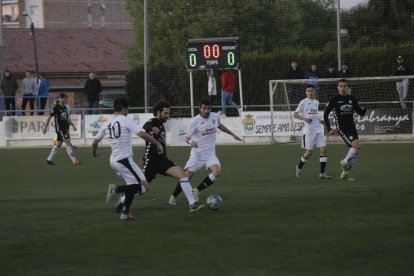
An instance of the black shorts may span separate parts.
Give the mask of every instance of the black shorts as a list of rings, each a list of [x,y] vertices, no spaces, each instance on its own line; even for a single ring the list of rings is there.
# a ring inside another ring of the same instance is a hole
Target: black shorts
[[[339,134],[347,145],[350,147],[353,141],[358,139],[358,135],[357,131],[355,127],[350,127],[352,128],[338,128],[337,130]]]
[[[165,157],[161,157],[163,158],[149,158],[145,160],[144,161],[144,166],[143,171],[145,175],[147,181],[150,182],[154,179],[156,178],[156,174],[159,174],[166,175],[166,171],[172,167],[176,166],[178,165]]]
[[[63,141],[68,139],[70,138],[69,134],[69,130],[59,130],[61,131],[56,131],[57,135],[57,141],[63,142]]]

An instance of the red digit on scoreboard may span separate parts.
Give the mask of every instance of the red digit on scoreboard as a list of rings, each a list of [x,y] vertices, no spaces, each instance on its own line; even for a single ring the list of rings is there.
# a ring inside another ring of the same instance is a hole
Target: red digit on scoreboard
[[[220,48],[218,44],[210,45],[207,44],[203,46],[203,55],[205,59],[215,58],[216,59],[220,57]]]

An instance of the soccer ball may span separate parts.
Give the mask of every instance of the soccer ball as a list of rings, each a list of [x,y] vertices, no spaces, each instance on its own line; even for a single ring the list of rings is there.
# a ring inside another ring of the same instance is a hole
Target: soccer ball
[[[222,198],[218,195],[211,195],[207,198],[206,202],[207,208],[211,210],[216,211],[222,207],[223,202]]]

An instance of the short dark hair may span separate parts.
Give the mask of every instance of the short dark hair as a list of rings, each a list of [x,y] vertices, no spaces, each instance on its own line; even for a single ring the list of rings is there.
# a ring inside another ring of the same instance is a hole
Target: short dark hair
[[[164,108],[170,108],[170,104],[168,102],[164,101],[160,101],[156,103],[153,107],[153,115],[156,116],[158,111],[162,112]]]
[[[64,93],[60,93],[59,98],[68,98],[68,96]]]
[[[338,84],[342,82],[348,83],[346,82],[349,82],[345,79],[340,79],[338,82]]]
[[[305,91],[307,88],[311,88],[315,89],[315,86],[311,84],[307,84],[305,87]]]
[[[129,107],[129,103],[128,100],[127,100],[123,98],[119,98],[114,101],[114,112],[120,112],[123,108],[127,108]]]
[[[207,99],[203,99],[200,103],[199,107],[201,107],[203,105],[207,106],[211,106],[212,105],[211,101]]]

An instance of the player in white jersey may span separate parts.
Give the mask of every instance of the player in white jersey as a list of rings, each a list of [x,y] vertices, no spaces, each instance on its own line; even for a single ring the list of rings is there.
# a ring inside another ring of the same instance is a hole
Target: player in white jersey
[[[324,122],[318,112],[319,105],[319,101],[315,99],[316,95],[314,85],[306,85],[306,94],[307,97],[300,102],[293,115],[294,118],[304,121],[303,136],[301,146],[305,151],[296,167],[296,177],[301,177],[302,168],[311,156],[315,146],[320,148],[320,172],[319,177],[322,179],[332,179],[325,171],[327,163],[326,136],[325,138],[322,126]]]
[[[193,190],[197,202],[200,191],[203,190],[212,185],[221,172],[221,166],[215,151],[217,131],[218,129],[232,136],[235,140],[242,141],[242,139],[235,134],[221,123],[219,115],[215,112],[211,112],[211,102],[208,100],[204,100],[200,102],[199,111],[199,115],[195,116],[191,121],[185,139],[186,143],[191,145],[191,155],[184,168],[189,179],[192,179],[193,174],[204,167],[210,171],[210,174]],[[170,205],[176,205],[176,198],[181,191],[181,186],[178,184],[169,201]]]
[[[107,135],[109,135],[109,141],[111,148],[110,165],[117,175],[125,180],[126,185],[118,186],[114,184],[109,184],[106,202],[108,203],[116,193],[125,193],[125,202],[122,209],[120,219],[123,220],[132,220],[136,218],[129,214],[129,209],[136,193],[143,193],[149,189],[149,185],[145,178],[144,174],[132,158],[133,154],[132,145],[132,134],[136,134],[141,138],[156,145],[159,153],[163,153],[163,148],[161,144],[151,136],[142,130],[131,118],[127,117],[129,105],[127,100],[123,99],[117,99],[114,103],[114,115],[102,125],[92,144],[92,152],[94,157],[97,157],[97,148],[100,141]]]

